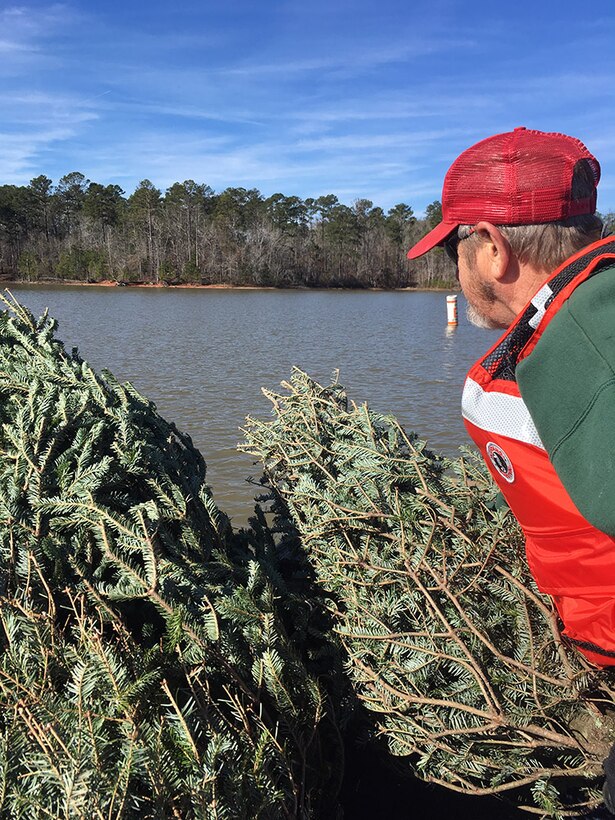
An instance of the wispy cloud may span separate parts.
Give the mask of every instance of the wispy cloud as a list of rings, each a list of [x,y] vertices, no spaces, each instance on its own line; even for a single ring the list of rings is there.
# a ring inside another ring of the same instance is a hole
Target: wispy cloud
[[[72,15],[64,5],[56,4],[48,7],[16,6],[8,6],[0,10],[0,53],[6,58],[12,58],[16,61],[11,65],[4,65],[3,70],[11,69],[16,70],[25,68],[30,64],[20,58],[28,55],[33,57],[40,56],[43,52],[43,44],[50,41],[58,31],[62,30],[69,22]]]
[[[515,2],[515,8],[490,7],[486,16],[480,2],[471,16],[452,0],[415,0],[411,14],[403,0],[316,2],[309,7],[290,2],[257,5],[241,0],[231,8],[219,0],[204,4],[151,4],[146,15],[137,0],[111,0],[106,4],[48,4],[26,1],[0,9],[0,182],[24,182],[42,172],[56,180],[69,170],[80,170],[95,181],[120,183],[128,192],[145,176],[163,189],[177,180],[193,178],[220,190],[233,184],[260,188],[265,196],[276,191],[308,197],[333,192],[343,199],[367,198],[384,207],[407,200],[418,212],[439,195],[446,167],[461,150],[482,137],[520,125],[575,133],[598,155],[603,167],[603,199],[615,196],[615,149],[613,105],[615,69],[608,49],[591,49],[592,65],[587,68],[588,43],[601,32],[615,33],[615,10],[602,8],[600,28],[553,0]]]
[[[452,129],[428,131],[404,131],[357,135],[353,134],[338,135],[299,140],[296,144],[297,148],[312,151],[331,150],[340,151],[376,151],[381,152],[392,149],[407,152],[421,146],[431,149],[433,145],[444,140],[449,140],[454,133],[464,135],[466,130]]]
[[[31,130],[10,134],[0,133],[0,178],[3,184],[23,184],[31,178],[43,172],[37,160],[44,150],[69,138],[73,134],[68,129]]]
[[[411,63],[415,60],[419,60],[426,55],[445,52],[453,46],[453,42],[446,39],[439,38],[418,40],[395,47],[385,43],[380,46],[370,45],[366,47],[342,48],[337,49],[334,54],[327,54],[314,58],[303,58],[289,60],[233,66],[222,69],[224,73],[232,76],[251,77],[265,75],[291,75],[314,72],[343,71],[350,74],[357,73],[384,65],[396,63]],[[475,44],[473,40],[467,39],[462,42],[455,41],[455,47],[472,48]]]

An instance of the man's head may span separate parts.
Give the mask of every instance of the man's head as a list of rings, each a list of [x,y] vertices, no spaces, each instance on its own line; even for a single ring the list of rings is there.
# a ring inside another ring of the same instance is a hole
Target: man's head
[[[599,163],[579,140],[564,135],[517,128],[513,131],[488,138],[469,148],[458,157],[446,174],[442,196],[442,222],[410,249],[408,258],[417,258],[438,245],[448,244],[459,251],[459,280],[470,304],[482,294],[476,307],[484,325],[506,327],[546,277],[567,258],[599,237],[602,224],[596,216],[596,189],[600,176]],[[489,311],[480,310],[490,304],[495,307]]]

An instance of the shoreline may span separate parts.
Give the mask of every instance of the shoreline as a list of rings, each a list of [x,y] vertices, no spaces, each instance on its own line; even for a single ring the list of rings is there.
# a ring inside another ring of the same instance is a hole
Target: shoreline
[[[320,290],[382,292],[449,292],[460,293],[459,287],[411,287],[387,288],[367,287],[363,288],[327,287],[310,287],[306,286],[284,287],[249,285],[178,283],[163,283],[141,282],[129,283],[112,280],[102,280],[98,282],[85,282],[78,280],[60,280],[52,279],[33,282],[22,280],[8,280],[0,280],[1,287],[10,289],[10,286],[53,286],[121,288],[158,289],[171,290],[175,289],[248,290],[262,290],[315,291]]]

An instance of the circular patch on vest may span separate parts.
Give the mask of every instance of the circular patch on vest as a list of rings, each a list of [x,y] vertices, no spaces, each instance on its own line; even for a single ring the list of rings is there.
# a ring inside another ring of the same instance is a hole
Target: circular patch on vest
[[[486,451],[487,455],[496,469],[507,482],[512,483],[515,477],[513,465],[508,456],[500,446],[493,442],[488,442],[486,446]]]

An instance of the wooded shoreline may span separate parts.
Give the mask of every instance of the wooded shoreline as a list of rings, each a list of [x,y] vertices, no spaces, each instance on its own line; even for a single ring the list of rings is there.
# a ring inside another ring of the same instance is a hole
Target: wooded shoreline
[[[97,287],[108,288],[115,287],[135,289],[164,289],[175,290],[179,289],[198,290],[287,290],[311,292],[316,290],[382,292],[447,292],[454,291],[460,293],[459,285],[446,285],[426,287],[415,286],[391,287],[366,287],[316,286],[312,287],[304,285],[288,286],[213,284],[184,283],[180,282],[175,283],[129,282],[106,280],[87,282],[77,280],[49,279],[30,281],[23,279],[0,279],[0,285],[10,290],[12,286],[17,287],[25,285],[82,287]]]
[[[24,282],[62,281],[95,284],[110,281],[128,285],[169,285],[388,289],[450,287],[455,285],[454,268],[441,249],[413,262],[406,258],[407,249],[442,219],[440,202],[429,205],[423,218],[416,217],[410,204],[400,203],[385,211],[368,199],[359,199],[346,206],[333,194],[303,199],[278,193],[265,197],[256,189],[228,188],[217,194],[209,186],[189,180],[171,185],[164,194],[148,180],[143,180],[128,198],[119,186],[90,182],[77,170],[61,178],[56,186],[46,175],[33,178],[28,186],[0,185],[0,278]]]

